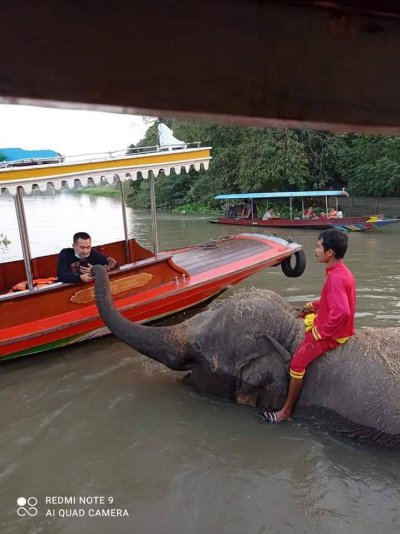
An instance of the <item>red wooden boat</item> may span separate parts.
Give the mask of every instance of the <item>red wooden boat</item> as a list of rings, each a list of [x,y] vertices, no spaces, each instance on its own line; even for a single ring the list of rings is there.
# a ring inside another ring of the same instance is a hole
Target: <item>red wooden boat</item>
[[[334,228],[346,231],[364,231],[371,230],[400,222],[400,219],[385,219],[383,214],[354,217],[323,217],[307,218],[299,216],[295,217],[292,202],[294,198],[300,198],[302,202],[302,214],[304,211],[304,198],[312,198],[325,197],[325,211],[328,213],[328,197],[336,197],[336,212],[338,205],[338,197],[343,196],[347,197],[348,193],[344,191],[308,191],[306,192],[285,192],[263,193],[227,194],[215,196],[215,199],[230,202],[237,202],[246,200],[250,202],[249,212],[247,217],[239,217],[233,208],[228,204],[224,210],[224,215],[215,220],[210,221],[211,223],[268,228],[292,228],[325,230],[323,229]],[[282,198],[289,198],[290,202],[290,218],[270,218],[265,220],[255,215],[255,203],[259,200],[281,199]]]
[[[0,264],[0,358],[5,359],[39,352],[86,340],[109,333],[98,314],[94,299],[94,284],[64,284],[59,282],[40,288],[34,286],[35,279],[55,276],[58,254],[31,259],[22,200],[22,187],[27,191],[49,184],[59,188],[64,181],[72,185],[78,177],[82,186],[106,176],[111,167],[113,178],[117,174],[121,181],[140,172],[148,172],[151,181],[152,207],[155,208],[154,189],[154,177],[162,168],[168,175],[171,169],[206,168],[210,157],[210,149],[186,147],[179,151],[160,154],[155,152],[144,155],[125,157],[119,159],[71,164],[65,161],[50,165],[7,168],[0,171],[0,191],[7,190],[14,194],[24,259]],[[272,236],[253,234],[240,234],[209,242],[204,246],[195,246],[167,252],[158,252],[155,209],[153,209],[154,252],[142,247],[136,241],[128,238],[125,218],[125,240],[96,247],[100,252],[117,260],[121,268],[110,274],[110,281],[117,308],[130,320],[146,322],[195,306],[216,296],[230,286],[264,268],[281,264],[285,275],[299,276],[306,266],[301,245]],[[23,280],[27,280],[28,289],[10,294],[9,289]],[[291,257],[296,257],[296,266],[291,266]]]

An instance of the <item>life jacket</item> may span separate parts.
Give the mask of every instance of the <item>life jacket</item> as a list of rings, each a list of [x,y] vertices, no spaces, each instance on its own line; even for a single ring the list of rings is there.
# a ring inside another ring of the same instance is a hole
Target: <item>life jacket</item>
[[[33,279],[33,284],[34,288],[40,288],[45,287],[54,283],[58,281],[57,277],[50,277],[46,278],[39,278]],[[29,289],[28,283],[27,281],[23,281],[14,285],[9,292],[10,293],[14,292],[23,291]]]

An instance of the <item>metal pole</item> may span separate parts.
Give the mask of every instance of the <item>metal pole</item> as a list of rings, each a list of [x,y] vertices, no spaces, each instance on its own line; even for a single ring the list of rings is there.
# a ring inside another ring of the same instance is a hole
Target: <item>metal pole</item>
[[[31,264],[31,254],[28,235],[25,215],[23,201],[22,193],[23,189],[21,186],[18,186],[16,195],[14,199],[21,242],[21,244],[26,274],[29,292],[34,292],[33,279]]]
[[[152,218],[152,225],[153,247],[155,257],[157,257],[159,252],[158,236],[157,221],[156,210],[155,187],[155,183],[153,171],[149,171],[150,187],[151,214]]]
[[[123,185],[120,179],[119,175],[116,175],[118,179],[120,189],[121,199],[122,216],[123,220],[124,234],[125,244],[126,260],[127,264],[132,262],[129,245],[128,229],[127,220],[125,200]]]
[[[304,210],[305,212],[304,207],[304,199],[303,198],[301,199],[302,205],[302,217],[304,214]]]
[[[293,219],[293,214],[292,201],[292,197],[290,197],[290,217],[292,221]]]
[[[326,214],[328,218],[328,198],[327,196],[325,197],[326,203]]]

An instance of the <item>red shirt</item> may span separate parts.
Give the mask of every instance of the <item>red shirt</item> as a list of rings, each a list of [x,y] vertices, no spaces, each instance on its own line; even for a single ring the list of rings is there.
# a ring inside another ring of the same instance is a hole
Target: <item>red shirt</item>
[[[355,331],[354,325],[355,309],[355,281],[351,272],[341,259],[337,264],[326,269],[326,279],[321,294],[320,300],[311,303],[313,309],[316,313],[313,332],[314,337],[321,339],[336,339],[348,337],[354,335]]]

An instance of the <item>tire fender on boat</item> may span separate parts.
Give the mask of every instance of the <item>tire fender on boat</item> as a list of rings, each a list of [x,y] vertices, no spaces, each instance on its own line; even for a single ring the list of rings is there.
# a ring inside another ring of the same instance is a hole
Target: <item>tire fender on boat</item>
[[[287,277],[297,277],[301,276],[304,272],[306,267],[306,258],[305,254],[303,250],[299,250],[293,254],[289,257],[285,258],[280,264],[283,272]],[[295,257],[295,264],[296,265],[292,266],[292,258]]]

